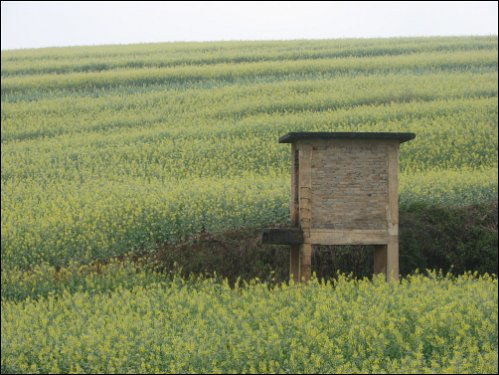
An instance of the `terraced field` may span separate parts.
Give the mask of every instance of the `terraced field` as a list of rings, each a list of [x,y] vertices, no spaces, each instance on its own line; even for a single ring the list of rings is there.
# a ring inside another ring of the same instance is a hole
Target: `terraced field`
[[[115,264],[94,268],[95,260],[104,263],[123,254],[155,252],[159,244],[175,244],[205,232],[220,233],[230,229],[253,228],[289,221],[290,149],[276,142],[279,136],[291,131],[396,131],[417,133],[417,139],[401,146],[400,204],[404,211],[420,205],[451,207],[497,202],[498,174],[498,38],[494,37],[474,37],[258,42],[180,43],[1,51],[1,194],[2,336],[2,371],[111,371],[94,358],[84,362],[72,356],[33,358],[26,353],[34,348],[26,335],[14,339],[13,324],[20,330],[30,328],[29,319],[41,319],[36,331],[81,318],[58,311],[64,303],[75,305],[88,317],[96,309],[103,292],[111,298],[126,298],[143,310],[157,293],[169,299],[163,276],[136,273],[135,266]],[[162,371],[217,370],[259,371],[249,359],[239,366],[222,365],[215,357],[213,366],[157,367]],[[497,355],[497,307],[494,336],[471,343],[470,349]],[[434,349],[425,346],[420,353],[427,353],[417,367],[431,372]],[[62,348],[61,333],[54,331],[44,350]],[[127,366],[114,365],[116,371],[139,371],[139,361]],[[359,358],[359,365],[344,370],[377,369]],[[394,371],[405,363],[387,362],[380,368]],[[497,279],[484,282],[495,293],[497,306]],[[309,367],[287,363],[291,371],[308,371]],[[478,362],[459,370],[481,372]],[[266,362],[266,369],[286,371],[273,362]],[[134,348],[141,351],[142,336],[137,334]],[[80,367],[70,368],[65,359],[72,358]],[[451,369],[451,362],[442,362],[438,370]],[[57,368],[41,367],[40,363],[58,364]],[[113,353],[123,349],[108,342]],[[143,346],[148,354],[155,346]],[[80,340],[82,331],[73,335]]]

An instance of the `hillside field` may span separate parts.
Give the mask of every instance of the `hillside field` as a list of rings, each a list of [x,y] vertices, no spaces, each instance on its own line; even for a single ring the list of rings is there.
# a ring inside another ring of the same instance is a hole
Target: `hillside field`
[[[400,146],[400,208],[407,219],[426,209],[425,225],[438,228],[453,220],[454,212],[471,212],[446,234],[450,239],[474,232],[473,243],[457,247],[455,260],[464,254],[479,271],[497,269],[498,123],[498,38],[492,37],[457,37],[182,43],[14,50],[1,52],[1,187],[2,373],[15,372],[383,372],[497,372],[497,277],[488,275],[412,276],[396,285],[342,278],[334,284],[316,280],[307,286],[283,284],[269,285],[255,281],[239,289],[211,279],[179,278],[147,268],[147,256],[165,248],[195,241],[204,233],[222,236],[228,231],[252,230],[289,221],[290,171],[290,146],[277,143],[279,137],[291,131],[325,131],[414,132],[417,138]],[[495,254],[483,268],[475,254]],[[366,318],[371,313],[386,317],[387,326]],[[496,226],[473,222],[491,216]]]

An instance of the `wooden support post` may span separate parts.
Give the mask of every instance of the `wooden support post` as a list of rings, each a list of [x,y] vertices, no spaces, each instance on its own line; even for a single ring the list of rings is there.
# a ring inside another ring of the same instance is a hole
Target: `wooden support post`
[[[399,146],[392,144],[388,149],[388,200],[389,205],[387,215],[388,241],[386,259],[386,273],[387,281],[398,280],[399,276],[399,244],[398,240],[399,220],[398,193],[398,175],[399,153]]]
[[[387,246],[387,257],[386,266],[387,270],[386,273],[387,281],[397,281],[399,278],[399,246],[398,237],[390,236],[388,245]]]
[[[396,145],[391,145],[388,150],[388,204],[387,215],[388,243],[385,245],[379,245],[375,246],[374,259],[374,274],[385,273],[387,281],[394,281],[399,279],[399,253],[398,232],[399,220],[398,197],[398,175],[399,149]]]
[[[293,226],[298,227],[299,225],[299,188],[298,184],[299,172],[299,151],[294,142],[291,147],[291,158],[292,162],[291,169],[291,200],[290,204],[291,212],[291,222]],[[290,279],[292,276],[295,282],[300,282],[300,245],[291,245],[290,252],[290,270],[289,268]]]
[[[376,245],[374,252],[374,274],[384,273],[385,275],[387,281],[395,281],[399,279],[399,249],[398,238],[394,237],[390,237],[388,245]]]
[[[309,144],[301,144],[299,147],[299,203],[299,223],[303,233],[304,240],[300,247],[299,252],[300,262],[299,282],[307,282],[311,276],[312,250],[312,245],[310,242],[311,216],[311,190],[312,186],[311,182],[312,162],[312,146]]]
[[[299,226],[299,187],[298,183],[299,177],[299,151],[295,144],[292,144],[291,151],[291,158],[292,162],[291,171],[291,193],[290,210],[291,222],[292,226]]]
[[[306,282],[310,280],[311,276],[311,272],[312,250],[312,244],[306,243],[300,245],[300,269],[299,280],[302,282]]]

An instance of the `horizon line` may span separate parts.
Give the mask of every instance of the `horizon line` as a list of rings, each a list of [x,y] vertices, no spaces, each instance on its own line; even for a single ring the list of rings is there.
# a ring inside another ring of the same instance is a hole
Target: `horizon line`
[[[267,39],[224,39],[202,40],[180,40],[135,42],[92,44],[58,45],[38,47],[23,47],[9,48],[5,49],[1,48],[1,52],[12,52],[32,50],[52,49],[73,48],[91,48],[98,47],[125,46],[153,44],[166,44],[213,43],[255,42],[282,42],[305,41],[343,40],[388,39],[400,39],[423,38],[458,38],[489,37],[498,37],[498,34],[435,34],[437,35],[389,36],[347,37],[327,38],[301,38]]]

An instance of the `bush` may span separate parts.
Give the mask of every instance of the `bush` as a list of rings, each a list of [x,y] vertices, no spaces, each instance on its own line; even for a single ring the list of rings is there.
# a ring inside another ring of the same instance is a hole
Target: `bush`
[[[400,271],[403,276],[418,270],[436,269],[455,274],[461,274],[466,271],[475,271],[494,274],[498,274],[498,238],[497,231],[498,219],[497,202],[487,204],[459,207],[445,206],[415,205],[400,210]],[[272,280],[281,281],[287,279],[289,271],[289,246],[262,245],[259,238],[262,229],[250,229],[210,235],[203,234],[196,239],[177,245],[164,245],[157,254],[154,263],[161,271],[176,272],[180,269],[183,275],[216,273],[227,278],[233,283],[237,278],[250,279],[256,277],[267,281]],[[315,246],[313,256],[313,269],[319,278],[329,278],[335,276],[338,271],[350,273],[358,277],[370,276],[373,272],[373,246]]]

